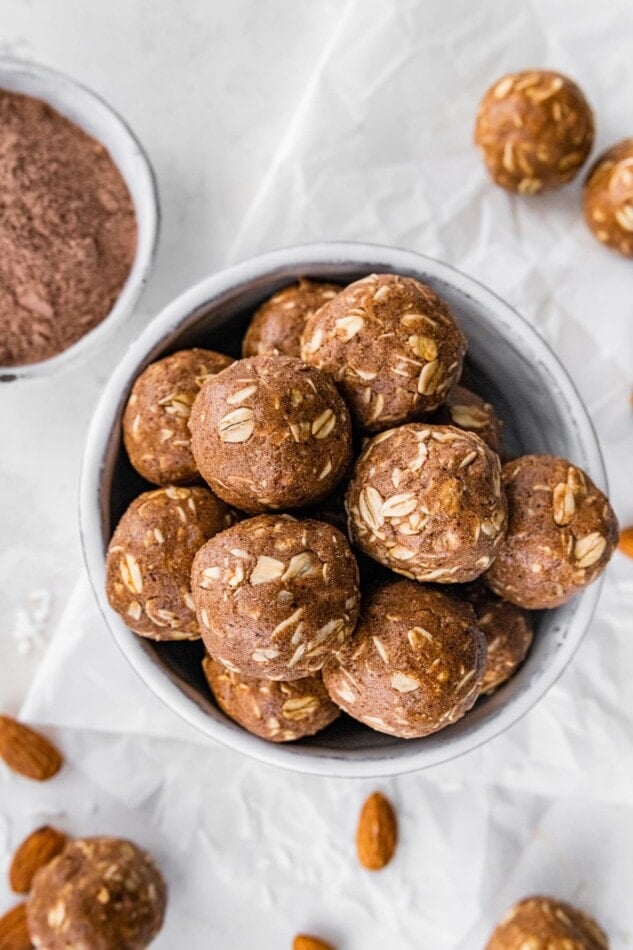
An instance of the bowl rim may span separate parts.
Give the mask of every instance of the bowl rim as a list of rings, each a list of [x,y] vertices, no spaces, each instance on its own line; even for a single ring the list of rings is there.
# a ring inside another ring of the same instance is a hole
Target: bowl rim
[[[577,389],[553,350],[536,329],[497,294],[452,266],[413,251],[371,243],[351,242],[318,242],[276,250],[252,257],[200,280],[169,303],[134,340],[109,379],[98,402],[87,435],[80,474],[79,513],[81,542],[89,579],[104,620],[122,653],[142,680],[166,706],[205,736],[263,763],[302,773],[335,777],[377,778],[412,772],[446,763],[479,747],[510,728],[540,700],[561,676],[577,649],[593,616],[602,584],[602,578],[573,598],[573,612],[566,622],[566,634],[546,670],[473,732],[453,737],[435,747],[411,746],[405,741],[384,751],[384,755],[363,757],[363,749],[350,759],[344,749],[321,750],[262,740],[227,719],[216,721],[150,660],[141,638],[134,636],[110,608],[105,593],[105,564],[101,517],[101,479],[107,462],[113,421],[140,367],[155,358],[162,342],[179,330],[195,312],[209,309],[225,295],[256,278],[291,268],[348,266],[372,272],[383,266],[426,272],[437,283],[448,285],[514,324],[524,339],[528,339],[556,380],[574,412],[574,423],[587,457],[585,466],[591,478],[606,491],[606,471],[595,429]]]
[[[64,99],[72,97],[76,108],[80,102],[80,111],[85,114],[99,114],[110,124],[130,155],[131,171],[126,175],[110,151],[109,144],[99,139],[122,176],[130,193],[137,220],[137,246],[132,265],[121,290],[111,309],[99,323],[64,350],[49,358],[32,363],[9,366],[0,365],[0,382],[11,382],[22,379],[52,376],[70,367],[83,357],[86,351],[102,341],[131,313],[146,285],[153,267],[157,251],[161,217],[159,192],[155,173],[145,149],[127,121],[109,103],[104,97],[68,74],[33,61],[9,56],[0,56],[0,89],[5,89],[4,82],[6,75],[21,75],[41,81],[50,88],[50,97],[43,93],[37,95],[64,116]],[[130,187],[132,177],[141,200],[137,203]],[[81,122],[74,117],[72,121],[86,131]]]

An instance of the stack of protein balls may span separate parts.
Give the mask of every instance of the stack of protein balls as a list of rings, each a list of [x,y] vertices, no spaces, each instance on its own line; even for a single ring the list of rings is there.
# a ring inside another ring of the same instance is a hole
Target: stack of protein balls
[[[617,523],[608,501],[582,470],[560,457],[529,455],[501,464],[501,424],[492,406],[459,383],[467,343],[447,305],[431,288],[409,277],[374,273],[345,287],[303,280],[280,291],[257,310],[244,339],[241,361],[203,348],[179,351],[147,367],[133,385],[123,417],[124,440],[133,468],[158,487],[134,499],[111,539],[107,559],[107,587],[110,603],[135,633],[158,641],[203,639],[205,675],[220,708],[246,729],[272,742],[294,740],[322,730],[344,712],[375,730],[404,738],[427,736],[461,719],[479,698],[507,681],[524,659],[533,636],[529,610],[559,606],[599,576],[617,542]]]

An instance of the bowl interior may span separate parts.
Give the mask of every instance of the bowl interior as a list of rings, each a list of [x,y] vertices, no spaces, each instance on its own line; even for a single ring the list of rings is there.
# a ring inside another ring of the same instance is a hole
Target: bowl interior
[[[106,455],[100,475],[101,558],[119,517],[136,494],[150,488],[131,468],[120,440],[120,415],[132,381],[146,364],[177,349],[200,345],[239,356],[241,337],[255,308],[270,295],[300,275],[346,283],[377,270],[407,273],[429,283],[448,303],[469,340],[467,367],[469,384],[493,403],[503,419],[507,454],[542,452],[565,456],[584,468],[600,485],[604,474],[590,424],[566,375],[540,339],[509,307],[468,279],[415,254],[394,263],[388,255],[361,266],[354,260],[309,261],[277,266],[221,290],[177,318],[153,344],[136,347],[141,356],[118,397],[102,420],[109,423],[100,436]],[[143,677],[178,712],[208,734],[263,759],[302,770],[354,774],[384,774],[436,764],[480,744],[523,714],[559,675],[581,637],[598,592],[589,591],[560,608],[535,615],[536,635],[529,656],[517,675],[490,698],[482,698],[464,719],[432,737],[405,741],[371,731],[345,716],[317,736],[279,748],[247,734],[223,715],[214,704],[201,671],[202,646],[198,643],[158,644],[133,636],[103,602],[103,570],[88,556],[93,583],[119,644]]]
[[[0,88],[42,99],[105,146],[125,181],[134,206],[137,222],[137,250],[129,274],[111,311],[99,324],[60,354],[35,364],[8,368],[0,376],[0,380],[6,381],[23,376],[34,376],[53,372],[78,356],[89,340],[91,345],[117,322],[125,317],[138,297],[148,277],[156,245],[158,228],[158,198],[152,170],[140,144],[122,118],[99,96],[70,78],[53,70],[32,63],[0,58]]]

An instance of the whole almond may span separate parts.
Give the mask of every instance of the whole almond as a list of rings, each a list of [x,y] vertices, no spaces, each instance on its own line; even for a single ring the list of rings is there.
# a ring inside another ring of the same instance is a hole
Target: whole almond
[[[0,715],[0,756],[12,770],[26,777],[40,781],[48,780],[58,772],[62,764],[62,758],[59,752],[44,736],[9,716]]]
[[[630,526],[621,530],[620,534],[618,547],[620,551],[629,557],[633,559],[633,526]]]
[[[362,866],[369,870],[379,870],[386,866],[392,858],[395,851],[397,840],[397,823],[394,811],[388,800],[380,792],[375,792],[366,799],[361,811],[357,828],[356,841],[358,858]]]
[[[299,934],[293,939],[293,950],[335,950],[331,944],[311,935]]]
[[[32,950],[32,944],[30,938],[27,924],[26,909],[26,904],[22,903],[14,907],[0,918],[0,947],[3,950]]]
[[[23,841],[14,854],[9,871],[9,879],[12,890],[19,894],[29,893],[35,873],[41,868],[45,866],[62,851],[68,840],[65,834],[50,826],[43,826],[33,832]]]

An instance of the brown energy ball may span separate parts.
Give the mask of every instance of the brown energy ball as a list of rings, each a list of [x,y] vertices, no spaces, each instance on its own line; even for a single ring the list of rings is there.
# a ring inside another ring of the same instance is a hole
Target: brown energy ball
[[[226,505],[205,488],[169,486],[142,494],[131,503],[118,524],[108,547],[106,566],[106,591],[110,605],[122,618],[128,627],[139,635],[156,640],[196,639],[200,636],[191,589],[191,567],[195,553],[211,537],[231,524],[234,518]]]
[[[514,905],[495,929],[486,946],[486,950],[608,950],[608,938],[597,922],[580,910],[565,902],[548,897],[537,896],[524,899]]]
[[[503,480],[508,501],[509,517],[507,533],[484,579],[490,589],[507,601],[529,609],[551,608],[567,602],[572,596],[597,579],[606,566],[618,542],[618,523],[608,500],[583,471],[564,459],[546,455],[526,455],[507,463],[503,468]]]
[[[123,437],[125,446],[132,465],[146,480],[158,485],[196,483],[200,478],[190,447],[190,433],[187,424],[194,400],[204,382],[231,364],[234,359],[219,353],[202,349],[192,349],[177,352],[149,365],[135,381],[123,415]]]
[[[341,290],[341,286],[323,282],[314,282],[301,277],[299,282],[281,290],[262,305],[254,315],[242,343],[242,353],[244,357],[281,354],[296,357],[300,357],[300,339],[306,320],[310,317],[322,306],[334,298]]]
[[[451,425],[465,430],[474,432],[495,452],[499,454],[501,450],[501,436],[502,424],[492,405],[464,386],[458,385],[451,390],[444,403],[429,421],[441,425]]]
[[[393,581],[372,592],[364,601],[362,615],[354,635],[327,660],[323,669],[324,683],[332,699],[349,715],[378,731],[405,738],[419,737],[431,734],[457,721],[471,708],[479,694],[485,671],[486,649],[484,636],[477,628],[471,606],[443,592],[407,581]]]
[[[533,627],[528,614],[520,608],[500,599],[486,589],[482,582],[476,582],[459,593],[473,606],[478,627],[485,635],[487,646],[487,658],[486,671],[481,691],[482,695],[492,693],[512,676],[523,662],[533,639]]]
[[[71,841],[61,854],[36,874],[27,909],[28,925],[33,946],[47,950],[68,950],[75,948],[99,950],[142,950],[155,938],[162,926],[167,901],[167,888],[162,876],[150,856],[131,842],[114,838],[96,837]]]
[[[327,524],[313,520],[297,520],[287,515],[264,515],[243,521],[211,539],[197,552],[192,569],[192,590],[204,643],[211,656],[229,668],[249,677],[291,681],[319,671],[329,652],[347,639],[354,629],[359,611],[358,569],[347,540],[338,530]]]
[[[330,700],[320,675],[309,676],[290,682],[274,681],[244,677],[207,656],[203,661],[203,670],[212,693],[223,712],[250,732],[264,739],[275,742],[293,741],[320,732],[340,716],[339,708]]]
[[[507,190],[529,195],[558,188],[574,178],[590,152],[594,138],[594,124],[592,110],[580,89],[572,80],[556,72],[544,70],[530,70],[504,76],[487,91],[479,107],[475,129],[475,140],[493,181]]]
[[[412,579],[445,583],[458,583],[472,580],[489,567],[502,541],[507,519],[507,506],[501,487],[500,460],[476,434],[449,426],[436,426],[413,423],[380,434],[369,441],[356,464],[346,498],[351,538],[363,552],[391,569]]]
[[[201,474],[219,496],[230,504],[250,513],[303,506],[319,502],[332,491],[347,469],[351,458],[351,425],[348,411],[331,379],[325,374],[293,357],[279,356],[261,356],[238,361],[204,385],[195,401],[189,422],[194,456]]]
[[[602,154],[591,168],[584,185],[583,204],[584,216],[589,227],[600,242],[626,256],[633,257],[633,138],[620,142]]]
[[[357,424],[366,431],[377,431],[415,419],[438,408],[460,375],[466,347],[466,341],[447,306],[429,287],[414,279],[392,274],[374,274],[351,284],[308,320],[303,333],[301,354],[304,360],[328,372],[335,380]]]

